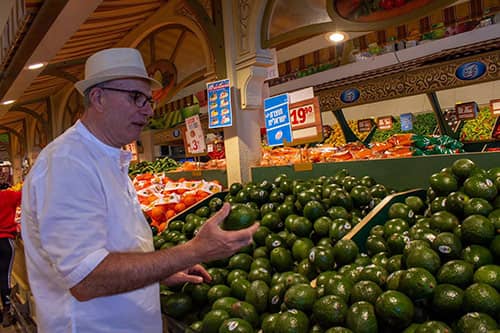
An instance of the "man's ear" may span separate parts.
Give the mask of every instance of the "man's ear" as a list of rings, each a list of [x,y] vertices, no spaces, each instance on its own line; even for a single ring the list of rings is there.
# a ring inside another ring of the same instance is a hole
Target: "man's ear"
[[[103,107],[103,92],[101,89],[97,88],[93,88],[90,92],[89,94],[89,98],[91,105],[93,105],[95,109],[102,112],[104,108]]]

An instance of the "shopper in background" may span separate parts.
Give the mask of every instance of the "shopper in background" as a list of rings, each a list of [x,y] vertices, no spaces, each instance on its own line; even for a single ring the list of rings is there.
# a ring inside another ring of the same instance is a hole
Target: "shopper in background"
[[[85,79],[76,83],[75,87],[84,97],[85,112],[79,121],[41,151],[24,184],[22,211],[22,234],[24,242],[29,281],[35,300],[39,333],[68,332],[131,332],[160,333],[162,328],[158,281],[169,285],[177,283],[210,281],[210,276],[199,263],[228,257],[242,247],[251,243],[258,224],[239,231],[224,231],[219,226],[230,211],[230,206],[226,203],[220,211],[208,220],[192,240],[172,248],[154,252],[151,231],[143,215],[134,189],[128,175],[130,153],[119,148],[137,139],[153,112],[152,89],[160,88],[161,84],[148,77],[141,55],[136,49],[118,48],[97,52],[86,61]]]
[[[15,320],[10,298],[11,290],[11,274],[14,258],[14,241],[17,234],[17,222],[15,221],[16,209],[21,203],[21,192],[17,191],[8,190],[9,184],[4,183],[0,185],[0,293],[2,305],[2,324],[4,328],[13,324]]]

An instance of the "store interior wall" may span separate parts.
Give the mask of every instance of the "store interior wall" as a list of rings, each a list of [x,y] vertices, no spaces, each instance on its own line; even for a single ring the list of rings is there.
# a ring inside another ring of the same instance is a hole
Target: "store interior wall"
[[[417,95],[407,97],[367,104],[342,109],[347,120],[355,120],[364,118],[385,116],[389,115],[398,116],[404,113],[423,113],[432,112],[432,108],[426,95]],[[456,103],[461,103],[474,101],[481,105],[489,104],[490,100],[497,99],[500,88],[500,81],[495,81],[441,91],[437,92],[441,108],[445,109],[454,107]],[[332,112],[322,112],[322,120],[324,125],[331,125],[337,122]]]

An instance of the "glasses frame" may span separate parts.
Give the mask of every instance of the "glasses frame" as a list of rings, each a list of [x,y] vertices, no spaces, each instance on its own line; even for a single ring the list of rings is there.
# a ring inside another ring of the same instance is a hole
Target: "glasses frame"
[[[117,92],[128,93],[130,97],[132,97],[134,103],[136,107],[141,108],[145,107],[148,102],[150,106],[153,111],[157,107],[157,103],[153,98],[152,96],[148,96],[142,92],[137,90],[129,90],[110,87],[102,86],[98,86],[98,88],[105,90],[115,91]],[[138,100],[142,95],[145,98],[143,103],[139,103]]]

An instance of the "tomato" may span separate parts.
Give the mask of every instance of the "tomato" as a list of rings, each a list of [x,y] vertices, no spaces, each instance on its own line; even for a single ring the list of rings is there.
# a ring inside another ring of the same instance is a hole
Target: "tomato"
[[[392,9],[394,7],[395,1],[393,0],[381,0],[380,3],[380,7],[384,9]]]
[[[405,5],[406,1],[407,0],[394,0],[394,7],[396,7],[397,8],[402,6]]]

